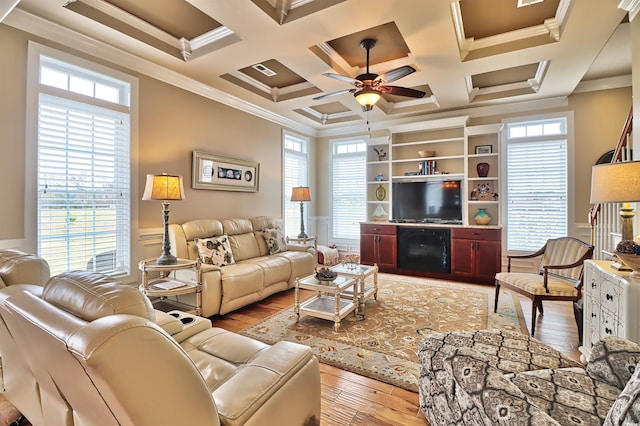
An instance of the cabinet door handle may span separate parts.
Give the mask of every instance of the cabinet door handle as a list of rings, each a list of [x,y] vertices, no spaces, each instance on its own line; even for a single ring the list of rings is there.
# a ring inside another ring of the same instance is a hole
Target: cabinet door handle
[[[606,334],[607,334],[611,335],[612,333],[612,329],[606,328],[605,329]]]
[[[591,317],[594,318],[597,316],[595,313],[591,313]]]
[[[383,229],[379,228],[373,228],[373,231],[380,231]]]
[[[479,236],[480,234],[481,233],[473,232],[470,234],[474,236]]]
[[[591,285],[592,289],[593,289],[597,288],[597,284],[594,282],[592,282]]]
[[[606,294],[606,299],[609,300],[613,300],[613,296],[609,294]]]

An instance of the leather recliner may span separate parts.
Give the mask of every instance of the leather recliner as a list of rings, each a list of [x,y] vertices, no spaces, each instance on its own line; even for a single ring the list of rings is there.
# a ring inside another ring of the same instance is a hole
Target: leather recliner
[[[2,367],[0,374],[0,383],[6,397],[17,407],[20,412],[32,413],[32,424],[42,424],[40,404],[36,397],[39,392],[39,388],[24,359],[19,352],[3,322],[0,319],[0,347]],[[46,260],[38,256],[13,249],[0,249],[0,287],[10,291],[11,287],[21,283],[23,288],[37,295],[42,295],[42,287],[50,277],[50,268]]]
[[[0,315],[10,340],[0,339],[3,355],[8,346],[22,357],[28,373],[37,383],[31,400],[39,402],[39,407],[30,406],[25,415],[34,425],[155,425],[196,424],[201,425],[318,424],[320,416],[320,377],[318,361],[307,346],[281,341],[272,346],[212,326],[208,319],[176,313],[179,318],[155,311],[147,298],[134,288],[103,275],[89,272],[72,272],[53,277],[45,285],[40,296],[31,291],[33,286],[13,285],[0,291]]]

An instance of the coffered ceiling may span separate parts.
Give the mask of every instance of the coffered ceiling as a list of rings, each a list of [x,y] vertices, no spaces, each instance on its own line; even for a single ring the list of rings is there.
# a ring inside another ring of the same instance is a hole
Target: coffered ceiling
[[[3,22],[26,29],[41,17],[110,47],[115,47],[212,89],[212,97],[253,113],[266,115],[284,123],[295,123],[317,132],[347,126],[360,126],[368,120],[383,123],[478,107],[562,98],[585,88],[625,86],[630,84],[631,60],[629,24],[618,0],[206,0],[21,0]],[[366,38],[377,42],[370,52],[370,73],[379,74],[408,65],[416,71],[388,84],[425,91],[423,98],[384,94],[370,113],[364,112],[351,93],[315,99],[324,94],[355,88],[350,81],[366,71],[366,52],[359,44]],[[338,74],[348,78],[328,78],[324,73]]]

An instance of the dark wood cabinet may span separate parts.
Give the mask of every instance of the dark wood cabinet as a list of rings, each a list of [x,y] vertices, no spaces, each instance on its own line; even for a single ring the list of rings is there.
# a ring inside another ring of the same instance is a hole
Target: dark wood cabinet
[[[396,267],[397,253],[397,247],[396,226],[390,225],[361,224],[360,255],[360,259],[361,263],[371,265],[376,264],[382,272],[392,272]]]
[[[485,283],[489,284],[494,282],[495,274],[501,270],[501,231],[497,229],[453,228],[451,242],[451,257],[452,261],[451,270],[452,278],[461,280]]]
[[[447,264],[446,272],[419,270],[405,264],[398,256],[402,256],[397,244],[408,244],[397,239],[399,230],[398,225],[369,223],[361,223],[360,250],[361,263],[370,265],[377,264],[381,271],[385,272],[406,274],[489,284],[493,284],[496,273],[501,270],[501,230],[496,228],[488,229],[472,227],[436,227],[425,225],[411,225],[403,224],[401,230],[407,228],[413,228],[417,230],[438,228],[442,230],[447,230],[446,237],[446,244],[450,249],[450,265]],[[440,236],[438,242],[445,237]],[[424,259],[427,264],[429,259]]]

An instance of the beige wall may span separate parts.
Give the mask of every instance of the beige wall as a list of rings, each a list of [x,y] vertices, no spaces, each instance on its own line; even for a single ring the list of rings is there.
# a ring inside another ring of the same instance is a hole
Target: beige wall
[[[247,217],[264,214],[282,217],[281,175],[282,155],[281,149],[282,127],[276,124],[145,76],[137,75],[139,79],[139,137],[138,152],[132,155],[139,158],[138,184],[134,191],[133,202],[137,204],[144,187],[146,173],[166,173],[183,175],[187,200],[171,203],[171,222],[182,222],[190,219],[207,218]],[[0,24],[0,148],[0,177],[3,182],[10,182],[3,191],[4,208],[0,222],[0,241],[25,239],[25,194],[30,195],[25,189],[25,146],[27,43],[30,39],[63,50],[68,50],[34,37],[8,26]],[[191,159],[193,150],[200,150],[219,155],[260,162],[259,192],[255,193],[201,190],[191,189]],[[162,227],[160,202],[146,201],[139,203],[139,229]],[[72,53],[102,62],[98,59],[72,51]],[[115,64],[104,64],[128,73]]]
[[[26,119],[26,65],[27,61],[26,42],[22,33],[4,25],[0,25],[0,182],[4,182],[2,192],[3,203],[0,224],[0,240],[9,240],[20,239],[24,238],[25,168],[25,128],[24,124]]]
[[[281,165],[282,161],[281,144],[282,131],[280,126],[149,78],[142,77],[140,81],[139,172],[139,191],[143,190],[146,173],[161,173],[178,174],[184,177],[187,200],[171,203],[171,221],[178,223],[197,218],[215,218],[246,217],[262,214],[280,217],[282,213],[281,192]],[[193,150],[200,150],[214,154],[260,162],[259,192],[254,193],[202,190],[191,189],[191,162]],[[139,228],[151,228],[161,226],[160,203],[148,201],[139,204]]]

